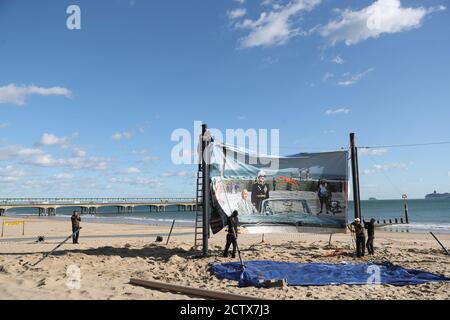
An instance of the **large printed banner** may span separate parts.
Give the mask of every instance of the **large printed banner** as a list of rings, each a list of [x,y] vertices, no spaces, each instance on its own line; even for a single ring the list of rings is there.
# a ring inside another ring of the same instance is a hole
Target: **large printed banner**
[[[219,232],[226,224],[227,218],[234,210],[238,210],[241,231],[251,233],[286,233],[299,232],[332,233],[345,232],[346,228],[348,199],[347,189],[348,183],[348,151],[343,151],[320,153],[303,153],[285,157],[278,157],[255,155],[230,146],[212,143],[209,150],[212,199],[211,226],[213,233]]]

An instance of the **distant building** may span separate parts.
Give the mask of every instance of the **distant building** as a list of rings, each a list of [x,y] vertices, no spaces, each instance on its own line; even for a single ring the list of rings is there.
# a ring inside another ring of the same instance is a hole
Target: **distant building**
[[[371,197],[367,200],[372,201],[378,200],[376,199],[377,198]]]

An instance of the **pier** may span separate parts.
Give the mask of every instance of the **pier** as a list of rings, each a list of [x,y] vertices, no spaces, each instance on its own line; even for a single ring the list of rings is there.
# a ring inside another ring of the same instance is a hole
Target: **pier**
[[[118,213],[132,213],[136,207],[148,207],[149,212],[165,212],[169,206],[176,206],[178,211],[196,211],[197,207],[195,199],[189,198],[0,198],[0,216],[4,215],[9,209],[22,209],[24,208],[37,209],[39,216],[44,215],[50,216],[55,215],[58,208],[79,208],[82,214],[96,214],[98,209],[104,207],[116,207]]]

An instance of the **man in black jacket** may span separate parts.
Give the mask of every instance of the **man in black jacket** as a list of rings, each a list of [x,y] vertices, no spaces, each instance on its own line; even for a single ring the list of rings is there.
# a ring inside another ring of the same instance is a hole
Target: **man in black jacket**
[[[373,244],[374,240],[375,219],[373,217],[367,224],[365,221],[364,226],[367,231],[368,237],[366,245],[368,252],[369,255],[374,255],[374,248]]]
[[[80,225],[81,217],[80,219],[80,214],[75,210],[72,215],[71,217],[72,227],[72,231],[73,235],[72,236],[73,244],[78,244],[79,233]]]
[[[239,223],[238,215],[238,211],[236,209],[228,219],[228,230],[226,240],[226,244],[224,252],[224,257],[228,257],[228,252],[231,244],[233,245],[232,258],[235,258],[237,246],[238,225]]]

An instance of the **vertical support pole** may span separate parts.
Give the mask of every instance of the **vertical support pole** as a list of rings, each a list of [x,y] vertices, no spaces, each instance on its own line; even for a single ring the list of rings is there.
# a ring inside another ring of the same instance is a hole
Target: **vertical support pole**
[[[2,225],[1,237],[3,237],[4,233],[4,223],[5,223],[3,220]]]
[[[22,222],[23,228],[23,229],[22,232],[23,230],[22,234],[24,237],[25,233],[25,221]]]
[[[450,253],[446,248],[439,240],[434,234],[435,233],[431,232],[430,233],[439,244],[448,255],[450,256]]]
[[[171,236],[175,222],[175,218],[172,223],[172,225],[167,239],[166,244],[166,246],[169,242],[169,240]]]
[[[202,234],[203,248],[202,253],[204,257],[208,257],[208,251],[209,229],[209,214],[210,216],[209,208],[210,198],[209,169],[209,160],[208,155],[205,151],[208,145],[209,141],[205,141],[205,135],[207,131],[207,124],[202,124],[202,137],[201,141],[202,145],[202,155],[201,153],[202,161],[202,212],[202,219],[203,227],[202,225],[203,236]]]
[[[354,210],[354,214],[355,218],[357,218],[361,219],[360,195],[359,182],[359,175],[358,162],[357,149],[355,145],[355,135],[354,133],[350,133],[350,140],[351,158],[352,180],[353,188]]]

